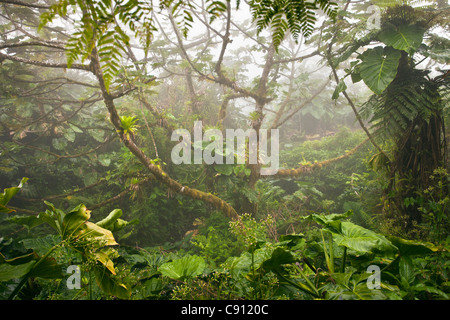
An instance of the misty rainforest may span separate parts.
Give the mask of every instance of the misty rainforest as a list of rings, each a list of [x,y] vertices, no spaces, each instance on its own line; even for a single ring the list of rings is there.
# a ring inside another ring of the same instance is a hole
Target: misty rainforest
[[[450,294],[450,104],[450,6],[447,0],[263,0],[0,0],[0,300],[347,300],[449,300]]]

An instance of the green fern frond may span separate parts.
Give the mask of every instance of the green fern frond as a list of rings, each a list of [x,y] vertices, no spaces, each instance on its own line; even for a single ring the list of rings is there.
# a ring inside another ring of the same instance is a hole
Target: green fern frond
[[[227,10],[227,4],[224,3],[220,1],[214,1],[208,0],[206,1],[207,5],[206,10],[211,15],[210,22],[212,22],[219,16]]]
[[[311,35],[314,29],[314,25],[316,21],[316,15],[315,11],[318,9],[317,5],[330,17],[334,17],[336,13],[336,3],[325,0],[318,0],[311,2],[300,0],[252,0],[249,2],[253,19],[256,22],[258,34],[263,30],[269,28],[272,30],[275,47],[278,48],[281,38],[283,40],[288,30],[291,34],[293,38],[296,42],[301,34],[307,37]]]
[[[146,51],[150,45],[154,28],[151,16],[153,6],[150,0],[92,0],[88,1],[76,0],[60,0],[50,7],[48,11],[41,15],[40,28],[54,20],[57,16],[65,17],[71,8],[82,13],[82,16],[66,47],[67,61],[69,67],[75,62],[88,60],[95,47],[99,55],[101,67],[107,90],[120,70],[120,60],[129,43],[130,39],[123,27],[133,32],[140,39]],[[117,17],[121,24],[116,21]]]
[[[434,81],[427,78],[422,71],[418,71],[402,78],[394,80],[384,93],[380,95],[373,95],[361,108],[361,113],[366,115],[371,114],[369,121],[371,125],[370,129],[373,133],[389,138],[395,138],[401,136],[414,125],[414,120],[419,117],[427,122],[437,114],[441,112],[443,108],[447,106],[449,101],[448,89],[445,85],[439,84]]]

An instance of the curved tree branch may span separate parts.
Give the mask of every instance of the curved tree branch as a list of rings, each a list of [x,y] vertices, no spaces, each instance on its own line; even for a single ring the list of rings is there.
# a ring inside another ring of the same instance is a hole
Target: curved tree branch
[[[367,138],[352,149],[348,151],[344,154],[340,156],[330,159],[308,165],[303,165],[298,168],[294,169],[282,169],[278,170],[277,174],[269,177],[277,178],[292,177],[300,176],[298,175],[302,174],[309,173],[316,169],[319,169],[325,166],[353,155],[356,151],[368,141],[370,140]]]
[[[42,9],[50,9],[50,6],[24,2],[25,1],[15,0],[0,0],[0,3],[10,4],[23,6],[31,8]]]
[[[173,191],[210,204],[231,218],[237,218],[238,216],[234,208],[225,201],[214,195],[185,186],[173,179],[158,165],[145,155],[141,149],[135,144],[132,137],[123,133],[119,116],[113,98],[106,87],[99,61],[97,50],[94,48],[91,54],[91,63],[93,74],[96,76],[100,86],[104,102],[110,115],[110,119],[123,143],[138,160],[154,175],[156,179],[164,184]]]

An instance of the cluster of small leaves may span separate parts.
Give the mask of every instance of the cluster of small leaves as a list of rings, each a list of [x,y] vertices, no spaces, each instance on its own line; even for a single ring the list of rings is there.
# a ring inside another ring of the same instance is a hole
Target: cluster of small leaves
[[[238,241],[251,248],[255,246],[258,241],[263,241],[267,240],[267,231],[269,226],[273,225],[274,222],[272,216],[268,215],[265,219],[259,222],[254,219],[251,214],[245,213],[240,216],[238,220],[232,221],[230,223],[230,231],[237,237]]]
[[[324,11],[329,17],[334,18],[336,14],[336,3],[326,0],[316,0],[312,2],[301,0],[252,0],[250,3],[253,19],[256,21],[258,33],[269,27],[272,29],[274,46],[277,48],[285,37],[286,33],[289,31],[294,39],[298,41],[299,35],[310,36],[313,30],[316,19],[316,15],[315,11],[318,7]]]
[[[136,125],[136,122],[139,120],[134,117],[136,116],[120,116],[121,126],[123,134],[125,134],[129,140],[130,134],[133,135],[137,131],[138,125]]]

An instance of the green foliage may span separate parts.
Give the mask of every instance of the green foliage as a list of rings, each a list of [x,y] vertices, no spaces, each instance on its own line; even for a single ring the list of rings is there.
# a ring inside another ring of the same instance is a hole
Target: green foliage
[[[77,28],[68,42],[67,49],[67,58],[69,66],[78,61],[83,62],[88,59],[95,48],[100,60],[103,75],[107,89],[112,84],[120,69],[120,60],[122,53],[126,52],[126,48],[130,43],[130,39],[123,27],[124,26],[133,33],[140,40],[146,50],[151,42],[153,31],[155,30],[151,16],[153,8],[151,4],[135,0],[129,1],[96,0],[92,1],[61,0],[52,5],[48,11],[44,12],[41,16],[40,29],[54,20],[56,16],[65,17],[71,10],[76,11],[76,8],[81,11],[82,17]],[[116,18],[123,24],[118,24]]]
[[[219,213],[214,213],[209,217],[204,220],[205,221],[198,222],[198,234],[194,235],[189,241],[194,247],[189,250],[206,259],[208,266],[216,267],[225,261],[228,257],[236,255],[240,253],[242,248],[240,243],[237,240],[234,234],[229,230],[229,220],[225,218]]]
[[[334,17],[336,13],[336,3],[327,0],[310,2],[302,0],[277,0],[273,1],[250,1],[250,6],[254,20],[256,20],[257,30],[260,33],[263,29],[270,28],[272,32],[272,37],[275,48],[278,48],[280,44],[284,39],[288,30],[296,41],[300,35],[310,36],[313,30],[314,24],[316,21],[315,12],[318,8],[317,5],[330,17]]]
[[[38,256],[34,251],[26,255],[4,260],[0,265],[0,281],[7,281],[24,277],[37,277],[47,279],[63,278],[61,265],[58,265],[55,260],[46,256],[42,257]]]
[[[415,24],[411,25],[402,25],[396,26],[392,24],[387,23],[381,31],[377,37],[385,44],[395,49],[405,51],[409,54],[413,54],[419,47],[422,43],[423,37],[425,30],[420,26]]]
[[[238,220],[232,221],[230,223],[230,230],[237,238],[240,244],[246,248],[255,248],[259,242],[263,242],[267,240],[269,235],[267,233],[268,227],[273,224],[273,220],[270,215],[266,217],[263,221],[258,221],[249,214],[245,213],[240,216]]]
[[[389,47],[384,48],[380,47],[375,47],[377,48],[367,50],[366,52],[361,55],[362,62],[359,66],[359,73],[362,78],[368,87],[377,94],[382,93],[395,77],[397,73],[397,69],[400,57],[400,51],[394,50]]]
[[[354,180],[354,173],[361,172],[366,173],[369,177],[373,177],[373,173],[368,171],[366,164],[366,152],[371,152],[368,144],[361,148],[362,150],[347,158],[340,160],[340,161],[303,176],[295,182],[296,186],[292,185],[289,189],[285,187],[283,189],[288,191],[283,200],[290,200],[290,206],[298,205],[294,210],[335,211],[340,211],[347,210],[342,207],[346,201],[355,201],[355,192],[360,190],[351,190],[352,186],[348,182]],[[289,149],[285,149],[280,152],[280,162],[282,166],[289,168],[294,168],[309,162],[309,163],[318,162],[336,157],[341,155],[362,141],[364,134],[358,131],[353,132],[349,129],[344,127],[339,130],[335,135],[318,140],[312,141],[306,141]],[[371,193],[366,193],[364,200],[368,201]],[[333,201],[332,205],[327,205],[327,201]],[[282,183],[273,182],[276,185],[282,185]],[[370,191],[377,191],[373,187]]]
[[[133,136],[136,132],[138,127],[139,126],[135,123],[139,120],[134,117],[136,116],[120,116],[121,126],[123,134],[129,139],[130,135]]]
[[[341,221],[341,219],[345,218],[354,213],[349,211],[345,214],[341,215],[331,214],[324,216],[313,214],[304,218],[307,219],[311,219],[323,225],[325,230],[332,234],[333,240],[336,245],[345,247],[355,254],[363,254],[372,253],[385,254],[389,256],[396,252],[397,248],[390,243],[385,237],[365,228],[348,221]]]
[[[407,131],[413,119],[420,117],[428,122],[435,113],[435,111],[440,109],[442,105],[442,100],[438,93],[435,86],[418,73],[408,78],[398,80],[393,83],[383,96],[372,96],[363,107],[362,112],[372,112],[371,120],[373,131],[380,130],[379,133],[389,137],[394,137],[401,133]]]
[[[432,185],[424,190],[419,190],[416,197],[405,198],[405,206],[418,205],[420,210],[423,214],[424,222],[420,227],[424,229],[427,235],[426,238],[434,242],[442,243],[449,235],[450,211],[450,199],[448,192],[450,185],[450,181],[448,177],[448,171],[444,168],[438,168],[433,173],[430,178]]]
[[[343,214],[321,215],[310,215],[305,221],[312,219],[325,227],[324,231],[332,233],[333,237],[326,241],[323,235],[317,239],[310,233],[308,238],[301,234],[282,236],[275,242],[262,240],[249,247],[239,256],[231,257],[211,274],[186,281],[184,285],[178,286],[174,292],[177,299],[202,299],[228,297],[244,297],[250,299],[279,299],[295,297],[305,299],[321,298],[330,299],[357,299],[361,300],[392,299],[412,299],[417,295],[427,294],[431,297],[447,299],[445,287],[446,274],[436,282],[430,279],[427,270],[419,276],[416,264],[425,262],[430,253],[442,255],[447,253],[431,244],[394,237],[387,237],[343,220],[351,216],[351,211]],[[365,270],[370,265],[377,265],[382,268],[380,276],[381,280],[380,289],[370,289],[368,285],[370,273]],[[260,224],[253,222],[253,226],[264,229],[264,223]],[[442,257],[435,256],[436,261],[443,262]],[[187,290],[188,286],[194,286],[192,291]]]
[[[81,253],[84,259],[89,263],[93,263],[93,270],[100,288],[106,293],[124,299],[130,296],[130,291],[125,285],[120,283],[113,277],[116,273],[112,259],[117,252],[110,247],[117,244],[111,232],[89,221],[90,214],[84,205],[80,205],[71,211],[67,213],[55,208],[52,204],[47,202],[49,208],[38,216],[45,221],[58,231],[63,243]]]
[[[13,196],[19,192],[23,185],[29,179],[27,178],[22,178],[22,179],[18,186],[17,187],[5,188],[2,195],[1,193],[0,196],[0,213],[9,213],[15,211],[6,207],[6,206]]]
[[[421,70],[416,59],[423,59],[417,53],[425,52],[427,57],[427,37],[435,26],[440,24],[439,19],[433,20],[429,15],[432,11],[405,5],[390,7],[382,14],[381,29],[365,36],[357,46],[363,46],[375,41],[381,41],[385,46],[379,46],[358,55],[359,61],[352,61],[350,69],[346,70],[354,82],[362,80],[375,93],[361,107],[361,115],[371,123],[371,133],[374,138],[381,138],[385,141],[391,141],[393,147],[388,144],[390,154],[382,152],[374,156],[371,162],[380,170],[384,171],[391,180],[384,190],[386,202],[385,207],[388,218],[392,223],[389,228],[394,229],[393,223],[404,232],[421,232],[416,228],[422,218],[419,208],[419,203],[411,202],[417,192],[428,187],[428,176],[437,168],[444,164],[446,155],[441,146],[445,145],[445,128],[443,118],[448,101],[448,84],[443,74],[430,79],[429,70]]]
[[[22,279],[8,298],[14,299],[29,278],[39,277],[45,279],[62,278],[61,265],[57,264],[55,259],[49,256],[58,248],[66,246],[80,253],[86,264],[90,265],[100,287],[104,293],[124,299],[130,297],[130,290],[123,284],[113,277],[116,273],[112,259],[116,257],[116,251],[110,247],[117,244],[111,232],[89,221],[90,213],[82,203],[67,213],[57,208],[49,202],[45,202],[48,208],[45,212],[41,212],[36,218],[40,223],[25,221],[20,220],[15,222],[25,223],[31,228],[43,223],[47,224],[57,231],[60,241],[54,245],[41,257],[34,251],[21,256],[10,259],[4,259],[2,254],[0,268],[2,272],[1,281],[8,281],[12,279]],[[11,188],[5,192],[9,197],[4,197],[7,201],[20,189],[21,185],[15,189]]]
[[[182,258],[176,259],[170,262],[167,262],[161,265],[158,270],[162,275],[170,278],[176,280],[184,280],[195,277],[201,274],[205,268],[205,262],[203,258],[198,256],[185,255]]]

